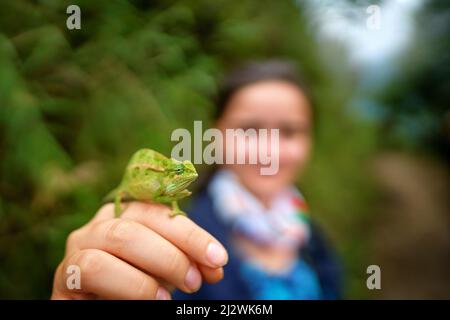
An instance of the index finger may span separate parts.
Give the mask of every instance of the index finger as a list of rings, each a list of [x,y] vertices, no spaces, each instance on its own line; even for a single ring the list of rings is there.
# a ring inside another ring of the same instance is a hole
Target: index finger
[[[218,240],[187,217],[180,215],[173,217],[170,216],[170,209],[164,205],[139,202],[132,202],[127,207],[122,215],[122,217],[134,220],[146,226],[156,232],[179,248],[199,263],[212,268],[218,268],[224,266],[228,260],[228,255],[225,249]]]

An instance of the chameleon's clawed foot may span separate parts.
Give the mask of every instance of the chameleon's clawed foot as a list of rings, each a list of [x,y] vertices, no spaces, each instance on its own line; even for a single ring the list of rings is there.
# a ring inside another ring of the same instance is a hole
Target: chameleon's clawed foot
[[[171,217],[174,217],[178,215],[182,215],[187,216],[187,214],[178,207],[177,201],[172,201],[172,210],[170,214]]]

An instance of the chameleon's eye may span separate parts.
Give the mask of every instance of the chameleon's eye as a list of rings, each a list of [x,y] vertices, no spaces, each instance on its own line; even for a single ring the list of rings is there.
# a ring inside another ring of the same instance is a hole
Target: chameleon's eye
[[[179,175],[183,173],[184,173],[184,165],[180,164],[181,165],[177,165],[174,170],[177,175]]]

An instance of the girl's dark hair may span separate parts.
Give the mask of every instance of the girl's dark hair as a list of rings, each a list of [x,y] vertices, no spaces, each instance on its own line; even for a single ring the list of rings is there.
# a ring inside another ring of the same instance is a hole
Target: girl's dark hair
[[[224,77],[221,81],[215,103],[216,105],[215,120],[219,119],[223,114],[232,96],[240,89],[247,85],[262,81],[279,80],[288,82],[298,87],[307,98],[311,104],[312,103],[309,91],[294,63],[287,60],[265,60],[267,61],[251,62],[237,68]]]

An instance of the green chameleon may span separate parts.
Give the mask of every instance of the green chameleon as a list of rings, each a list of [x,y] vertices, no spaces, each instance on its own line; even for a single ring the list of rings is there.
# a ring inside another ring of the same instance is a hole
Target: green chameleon
[[[172,158],[168,158],[161,154],[151,149],[140,149],[133,155],[128,164],[121,182],[118,187],[111,191],[105,198],[105,202],[115,201],[115,215],[118,216],[122,213],[121,202],[124,200],[144,200],[160,203],[171,203],[172,207],[171,217],[181,214],[186,215],[178,206],[177,200],[184,198],[192,194],[186,189],[198,176],[195,167],[190,161],[186,160],[182,162]]]

